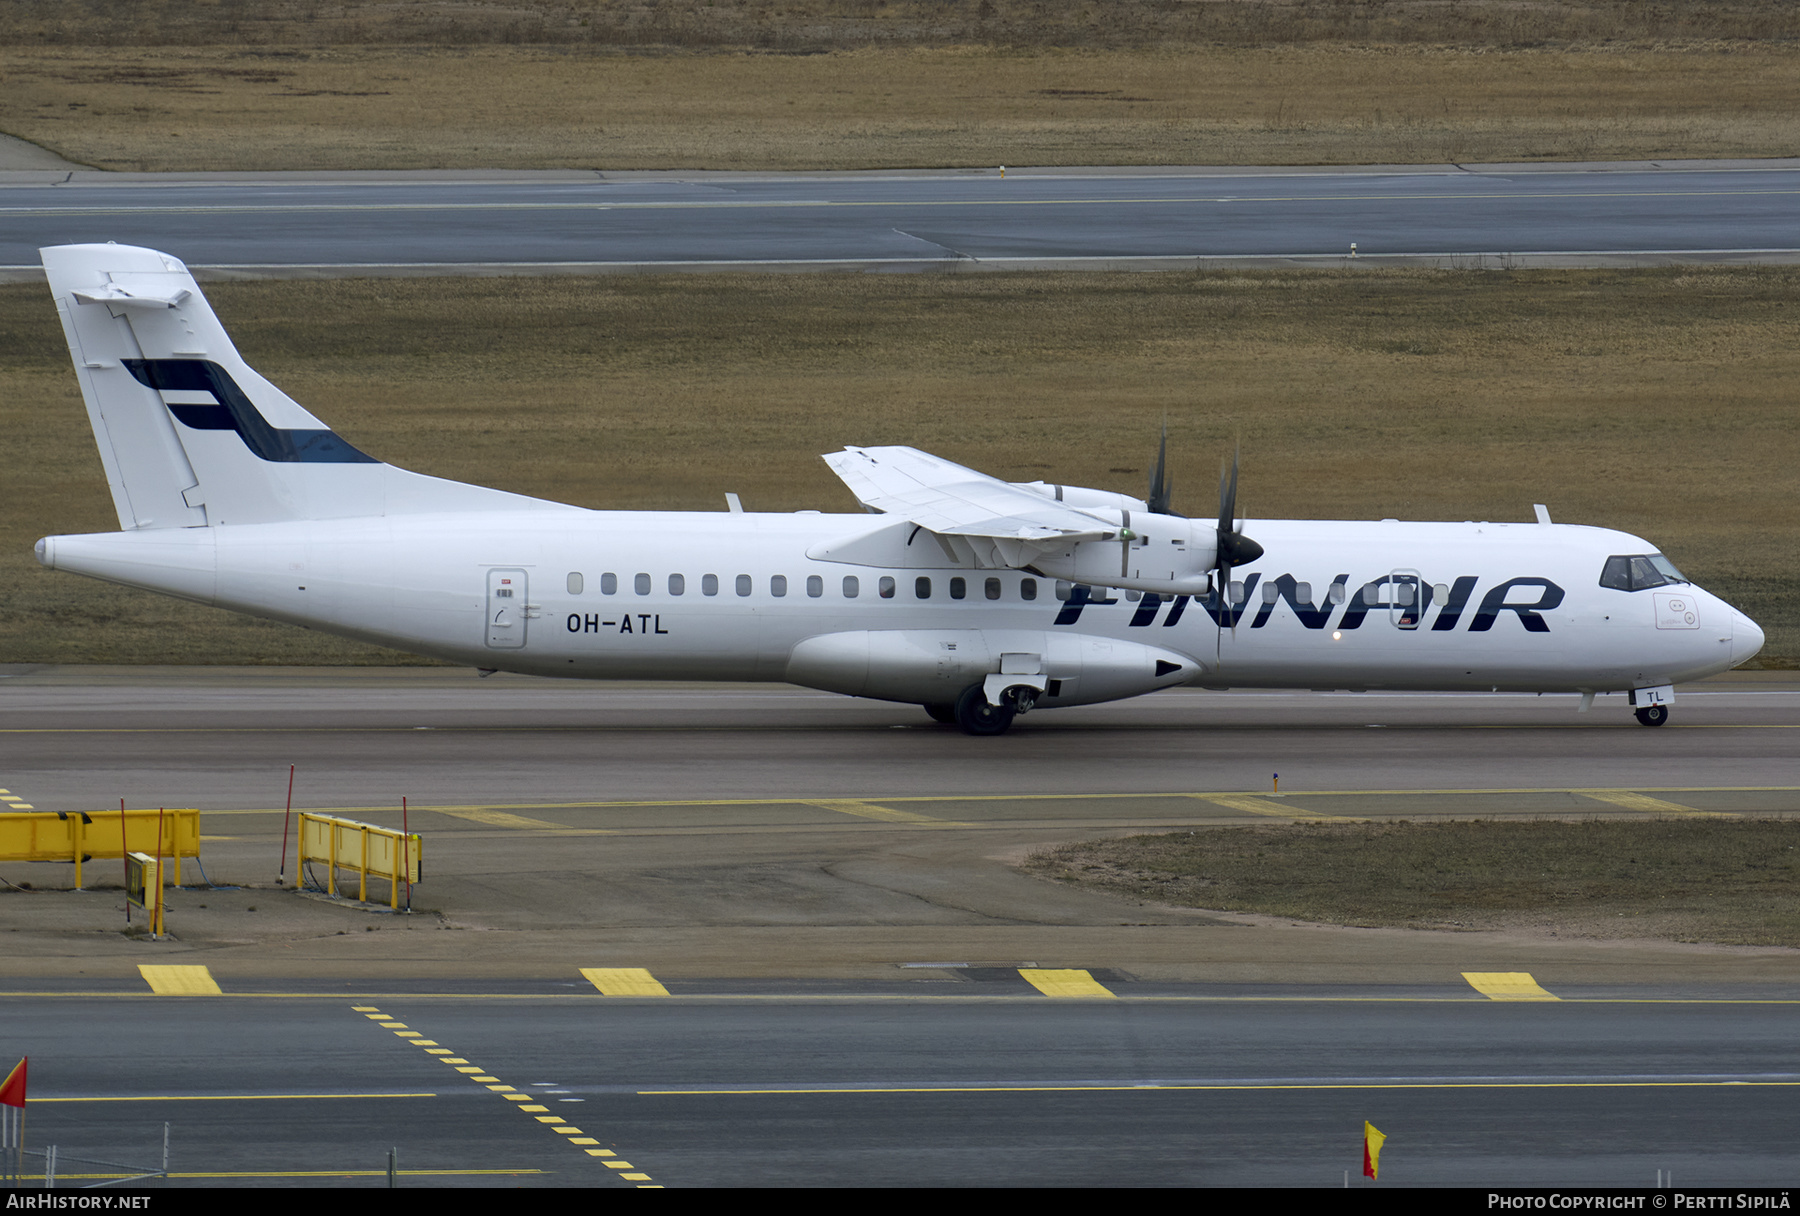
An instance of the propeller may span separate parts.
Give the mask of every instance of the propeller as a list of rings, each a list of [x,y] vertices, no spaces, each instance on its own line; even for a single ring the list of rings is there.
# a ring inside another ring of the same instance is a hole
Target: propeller
[[[1264,554],[1263,546],[1239,532],[1235,513],[1238,477],[1238,455],[1235,450],[1229,469],[1222,469],[1220,488],[1220,507],[1217,525],[1217,566],[1222,579],[1229,580],[1231,568],[1253,562]]]
[[[1235,514],[1239,463],[1238,453],[1235,448],[1229,469],[1222,469],[1220,487],[1220,506],[1216,532],[1216,568],[1219,578],[1219,596],[1221,604],[1231,615],[1233,637],[1240,612],[1239,606],[1231,603],[1231,572],[1233,567],[1253,562],[1265,554],[1262,546],[1239,531]]]
[[[1152,514],[1184,518],[1171,509],[1172,479],[1166,472],[1167,426],[1166,417],[1163,421],[1158,453],[1154,469],[1151,473],[1146,498],[1146,505]],[[1121,577],[1126,577],[1128,573],[1130,541],[1136,537],[1129,529],[1129,512],[1124,512],[1125,531],[1122,535]]]
[[[1151,474],[1146,499],[1149,510],[1155,514],[1181,517],[1171,510],[1172,478],[1166,477],[1167,419],[1163,423],[1158,454],[1154,470]]]

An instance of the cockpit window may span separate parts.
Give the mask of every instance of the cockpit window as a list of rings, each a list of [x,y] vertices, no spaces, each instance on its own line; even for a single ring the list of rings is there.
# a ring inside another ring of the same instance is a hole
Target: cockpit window
[[[1643,555],[1624,555],[1608,557],[1599,581],[1601,586],[1624,591],[1636,591],[1688,581],[1669,559],[1658,553]]]

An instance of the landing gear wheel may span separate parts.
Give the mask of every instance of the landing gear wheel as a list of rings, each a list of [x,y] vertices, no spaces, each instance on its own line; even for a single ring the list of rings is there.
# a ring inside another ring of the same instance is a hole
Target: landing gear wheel
[[[941,724],[955,724],[957,720],[955,703],[932,703],[921,706],[931,719]]]
[[[955,722],[965,733],[977,736],[994,736],[1002,734],[1010,728],[1016,713],[1011,705],[995,706],[989,703],[982,684],[975,684],[964,690],[959,696],[954,706]]]
[[[1668,720],[1669,712],[1667,706],[1660,704],[1652,704],[1635,709],[1635,717],[1643,725],[1653,727],[1663,725]]]

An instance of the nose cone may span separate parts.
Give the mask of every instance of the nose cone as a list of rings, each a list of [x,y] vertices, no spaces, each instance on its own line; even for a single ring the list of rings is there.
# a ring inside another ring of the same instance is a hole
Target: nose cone
[[[1765,642],[1764,632],[1748,617],[1734,609],[1732,648],[1733,667],[1739,666],[1759,653]]]

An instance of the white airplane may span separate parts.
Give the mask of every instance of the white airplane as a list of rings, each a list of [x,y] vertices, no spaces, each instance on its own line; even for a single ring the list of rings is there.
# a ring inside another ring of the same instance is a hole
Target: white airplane
[[[1552,524],[1540,505],[1536,524],[1254,521],[1258,544],[1235,518],[1236,466],[1222,483],[1218,521],[1171,515],[1160,457],[1148,501],[1072,486],[1006,483],[907,447],[851,448],[824,457],[871,514],[747,513],[696,513],[595,511],[411,473],[357,451],[244,363],[182,262],[154,250],[105,244],[42,250],[122,531],[46,537],[35,548],[42,565],[492,670],[560,677],[774,681],[920,706],[976,735],[999,734],[1026,711],[1110,701],[1174,686],[1563,692],[1626,693],[1644,725],[1665,722],[1676,684],[1727,670],[1758,653],[1764,633],[1735,608],[1690,583],[1648,542],[1615,530]]]

